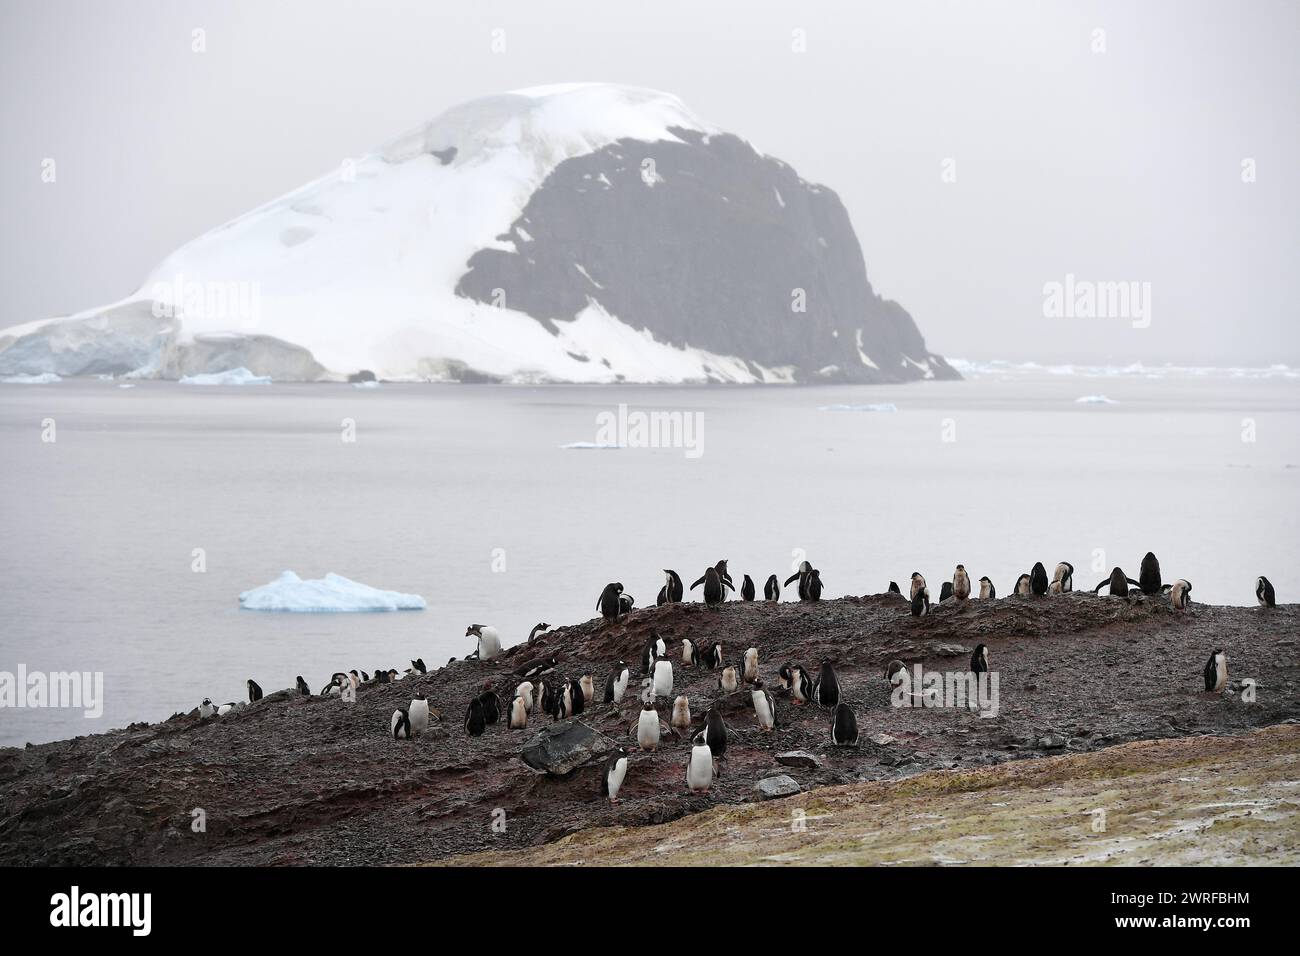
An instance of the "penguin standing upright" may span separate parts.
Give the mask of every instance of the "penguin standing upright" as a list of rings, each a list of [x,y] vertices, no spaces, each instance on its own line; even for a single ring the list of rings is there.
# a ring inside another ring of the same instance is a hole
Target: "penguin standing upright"
[[[813,681],[800,665],[792,665],[790,669],[791,677],[791,689],[794,702],[800,705],[806,704],[813,699]]]
[[[715,642],[704,648],[703,658],[706,665],[711,669],[716,669],[723,665],[723,649],[720,642]]]
[[[296,681],[296,688],[300,695],[305,696],[311,696],[311,692],[309,687],[302,676],[297,676]]]
[[[759,729],[767,733],[774,729],[776,721],[776,712],[774,700],[763,684],[762,680],[756,680],[751,689],[751,696]]]
[[[630,677],[630,672],[625,662],[619,659],[607,679],[605,686],[604,703],[620,703],[625,693]]]
[[[930,609],[930,604],[928,588],[923,585],[919,590],[914,591],[911,600],[911,614],[915,617],[923,616],[929,613]]]
[[[723,668],[718,680],[718,689],[724,693],[731,693],[736,691],[739,687],[739,676],[735,665],[728,665]]]
[[[1153,552],[1148,551],[1141,561],[1138,583],[1139,588],[1144,594],[1151,595],[1160,593],[1162,589],[1161,571],[1159,562]]]
[[[474,697],[467,709],[464,725],[467,733],[471,736],[481,736],[486,728],[486,721],[484,716],[482,700],[478,697]]]
[[[648,675],[653,668],[655,660],[668,654],[666,641],[652,628],[650,639],[643,649],[641,660],[643,673]]]
[[[993,583],[987,576],[980,577],[980,589],[979,598],[982,600],[991,600],[996,598],[996,589]]]
[[[725,601],[725,593],[727,584],[715,568],[709,568],[701,578],[691,585],[691,591],[701,584],[704,584],[703,595],[706,606],[716,606]]]
[[[682,642],[682,660],[683,666],[699,666],[699,661],[698,650],[694,642],[688,638],[684,638]]]
[[[1072,592],[1072,582],[1073,566],[1068,562],[1058,562],[1055,569],[1053,579],[1049,588],[1050,592],[1057,594]]]
[[[927,586],[925,578],[918,572],[913,572],[911,576],[909,596],[909,600],[914,601],[920,591],[926,590]]]
[[[983,673],[988,672],[989,668],[988,661],[988,650],[986,644],[980,643],[975,648],[970,659],[970,668],[971,672],[977,675]]]
[[[886,593],[901,595],[901,590],[897,582],[890,580]]]
[[[601,786],[601,794],[607,797],[610,803],[614,804],[618,802],[618,794],[624,781],[627,771],[629,754],[625,747],[619,746],[612,752],[605,765]]]
[[[809,561],[805,560],[800,562],[798,569],[788,578],[784,582],[784,586],[788,587],[792,582],[799,581],[797,591],[798,597],[802,600],[805,596],[805,585],[806,579],[812,570],[812,567]]]
[[[1128,598],[1130,584],[1137,586],[1139,583],[1127,577],[1119,566],[1113,569],[1109,578],[1099,583],[1094,589],[1094,593],[1098,592],[1104,587],[1109,587],[1108,595]]]
[[[398,707],[393,713],[390,724],[391,733],[394,739],[408,739],[412,737],[409,715],[408,711]]]
[[[608,621],[612,621],[618,617],[621,611],[620,596],[623,590],[623,584],[616,582],[606,584],[596,603],[596,609],[600,611],[603,618]]]
[[[752,684],[758,680],[758,649],[755,647],[751,647],[746,650],[743,660],[743,679],[745,683]]]
[[[678,696],[675,700],[669,725],[675,730],[684,733],[689,730],[691,719],[688,696],[683,694]]]
[[[954,598],[959,601],[966,601],[971,596],[971,585],[969,576],[963,564],[957,564],[952,583],[952,593]]]
[[[1228,678],[1227,663],[1227,657],[1223,648],[1217,648],[1212,651],[1203,671],[1205,690],[1209,692],[1219,692],[1226,686]]]
[[[1049,589],[1049,582],[1045,568],[1041,561],[1035,563],[1031,570],[1030,581],[1031,593],[1035,596],[1042,596],[1047,594]]]
[[[941,586],[940,599],[940,605],[952,599],[954,592],[954,587],[952,582],[945,580]]]
[[[902,660],[896,659],[890,662],[887,666],[885,674],[886,679],[892,687],[897,687],[907,680],[906,666]]]
[[[529,707],[528,703],[521,695],[517,694],[512,700],[509,708],[508,729],[526,729]]]
[[[660,740],[660,719],[656,708],[653,699],[646,699],[639,714],[637,725],[637,741],[641,750],[654,752],[657,748]]]
[[[262,688],[253,679],[248,679],[247,684],[249,702],[252,703],[262,699],[263,695]]]
[[[656,660],[653,673],[653,691],[656,696],[671,696],[673,687],[673,670],[671,661],[664,656]]]
[[[745,574],[742,581],[741,592],[742,599],[745,601],[754,601],[756,596],[756,590],[755,585],[749,574]]]
[[[835,705],[832,717],[832,743],[837,746],[851,746],[856,745],[858,738],[858,729],[855,715],[851,707],[845,702],[840,702]]]
[[[681,602],[684,595],[683,583],[677,572],[670,569],[664,569],[665,581],[658,594],[656,604],[660,605]]]
[[[782,665],[778,668],[778,687],[782,689],[790,689],[793,685],[793,669],[792,665],[787,663]]]
[[[713,754],[705,739],[705,735],[702,730],[694,739],[686,774],[686,781],[688,789],[691,793],[706,792],[710,789],[713,777]]]
[[[596,700],[594,681],[590,674],[584,674],[580,679],[580,684],[584,699],[584,703],[595,704]]]
[[[1013,588],[1013,593],[1019,596],[1030,596],[1032,592],[1031,577],[1029,574],[1021,574]]]
[[[471,624],[466,631],[466,636],[474,636],[477,641],[476,653],[479,660],[489,660],[499,655],[501,651],[501,645],[498,632],[495,627],[476,624]]]
[[[199,709],[199,716],[202,720],[217,715],[217,708],[209,698],[204,698]]]
[[[567,716],[574,716],[584,713],[587,699],[582,683],[580,679],[576,679],[569,682],[569,708]]]
[[[538,705],[540,701],[540,694],[534,694],[535,686],[532,681],[522,681],[517,686],[514,696],[522,699],[527,710],[534,713],[538,712]]]
[[[801,599],[809,601],[816,601],[820,600],[823,590],[823,586],[819,569],[812,569],[808,574],[806,580],[802,586],[804,592],[801,596]]]
[[[491,682],[484,682],[479,698],[482,707],[485,721],[488,724],[494,724],[500,719],[501,703],[499,696],[494,692]]]
[[[765,600],[770,601],[778,601],[780,596],[780,583],[776,574],[771,574],[765,583],[764,592]]]
[[[1272,608],[1276,607],[1275,589],[1269,580],[1264,576],[1259,576],[1257,579],[1256,595],[1258,603],[1261,607]]]
[[[834,708],[840,702],[840,688],[837,675],[831,659],[824,659],[821,663],[820,675],[816,687],[816,699],[822,706]]]
[[[1182,579],[1178,579],[1169,589],[1171,600],[1171,604],[1173,608],[1180,611],[1185,610],[1190,603],[1190,594],[1192,587],[1190,583]]]
[[[721,714],[716,707],[711,707],[706,714],[704,735],[706,742],[715,760],[721,760],[725,758],[727,743],[727,729]]]
[[[408,716],[408,733],[413,737],[425,733],[428,727],[430,714],[429,706],[425,694],[417,693],[408,706],[406,712]]]

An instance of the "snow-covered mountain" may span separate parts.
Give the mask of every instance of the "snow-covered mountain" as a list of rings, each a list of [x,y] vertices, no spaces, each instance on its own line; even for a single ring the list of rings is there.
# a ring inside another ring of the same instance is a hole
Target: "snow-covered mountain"
[[[118,374],[170,378],[242,367],[277,380],[335,379],[371,373],[381,378],[447,381],[682,382],[898,381],[960,376],[931,352],[905,309],[874,294],[846,211],[832,190],[803,181],[790,167],[700,120],[672,95],[598,83],[531,89],[473,100],[314,182],[200,236],[174,252],[125,300],[69,317],[42,320],[0,331],[0,374]]]

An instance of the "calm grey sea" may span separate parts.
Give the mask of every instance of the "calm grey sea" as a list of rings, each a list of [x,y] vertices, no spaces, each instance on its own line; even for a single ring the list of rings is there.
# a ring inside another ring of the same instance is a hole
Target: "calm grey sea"
[[[92,721],[76,710],[0,708],[0,744],[17,745],[90,733],[195,707],[205,695],[219,702],[244,698],[249,676],[269,691],[291,685],[299,673],[316,689],[337,669],[402,666],[418,655],[434,666],[473,649],[463,636],[467,623],[494,623],[512,644],[540,620],[562,625],[591,617],[602,585],[619,579],[641,604],[652,603],[666,566],[691,579],[722,556],[736,575],[786,574],[804,553],[821,569],[828,596],[877,592],[921,569],[936,591],[958,561],[1005,592],[1034,561],[1074,563],[1077,585],[1091,587],[1118,563],[1135,575],[1143,552],[1155,549],[1168,577],[1187,577],[1203,603],[1251,604],[1256,574],[1268,573],[1284,602],[1298,593],[1296,504],[1300,478],[1300,384],[1293,375],[1125,375],[1105,377],[1024,372],[895,387],[750,388],[524,387],[389,385],[368,391],[343,385],[214,387],[75,381],[0,387],[0,671],[103,671],[104,715]],[[297,615],[240,611],[238,593],[274,579],[285,568],[308,579],[332,571],[380,588],[423,594],[430,606],[423,612]],[[700,414],[699,456],[683,448],[564,448],[600,440],[598,415],[628,410]],[[206,572],[192,571],[196,548],[206,553]],[[56,441],[42,441],[45,420],[54,419]],[[355,442],[342,440],[345,419],[355,421]],[[1112,403],[1075,401],[1103,393]]]

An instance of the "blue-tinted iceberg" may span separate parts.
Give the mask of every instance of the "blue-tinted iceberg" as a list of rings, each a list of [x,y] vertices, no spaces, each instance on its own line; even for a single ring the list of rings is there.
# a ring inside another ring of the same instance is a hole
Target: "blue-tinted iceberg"
[[[425,600],[419,595],[380,590],[333,573],[328,573],[322,579],[303,580],[292,571],[286,570],[273,582],[241,593],[239,598],[242,608],[250,610],[300,612],[362,612],[408,610],[423,610],[426,606]]]

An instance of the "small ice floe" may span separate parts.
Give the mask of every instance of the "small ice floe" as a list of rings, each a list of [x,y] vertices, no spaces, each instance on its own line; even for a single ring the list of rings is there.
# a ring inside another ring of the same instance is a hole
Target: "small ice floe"
[[[1107,405],[1120,404],[1117,400],[1111,399],[1104,395],[1089,395],[1080,397],[1075,400],[1076,403],[1085,404],[1102,404]]]
[[[572,442],[558,446],[562,449],[619,449],[626,446],[615,443],[606,443],[581,441],[579,442]]]
[[[179,385],[219,386],[268,385],[272,383],[272,379],[268,376],[259,376],[244,367],[236,368],[213,373],[202,373],[190,376],[186,376],[179,379]]]
[[[250,610],[300,612],[359,612],[413,610],[426,609],[426,602],[421,596],[377,589],[330,572],[320,579],[303,580],[290,570],[286,570],[274,582],[240,593],[239,600],[242,608]]]
[[[355,382],[351,383],[354,388],[363,389],[376,389],[380,387],[380,382],[377,380],[367,380],[365,381]]]
[[[895,413],[898,409],[894,403],[874,403],[872,404],[834,404],[818,406],[818,411],[847,412],[868,412]]]
[[[43,373],[36,375],[25,375],[23,374],[11,376],[0,379],[0,382],[7,384],[39,385],[56,383],[63,381],[59,375],[52,373]]]
[[[120,383],[118,386],[119,389],[131,389],[137,386],[132,383]]]

